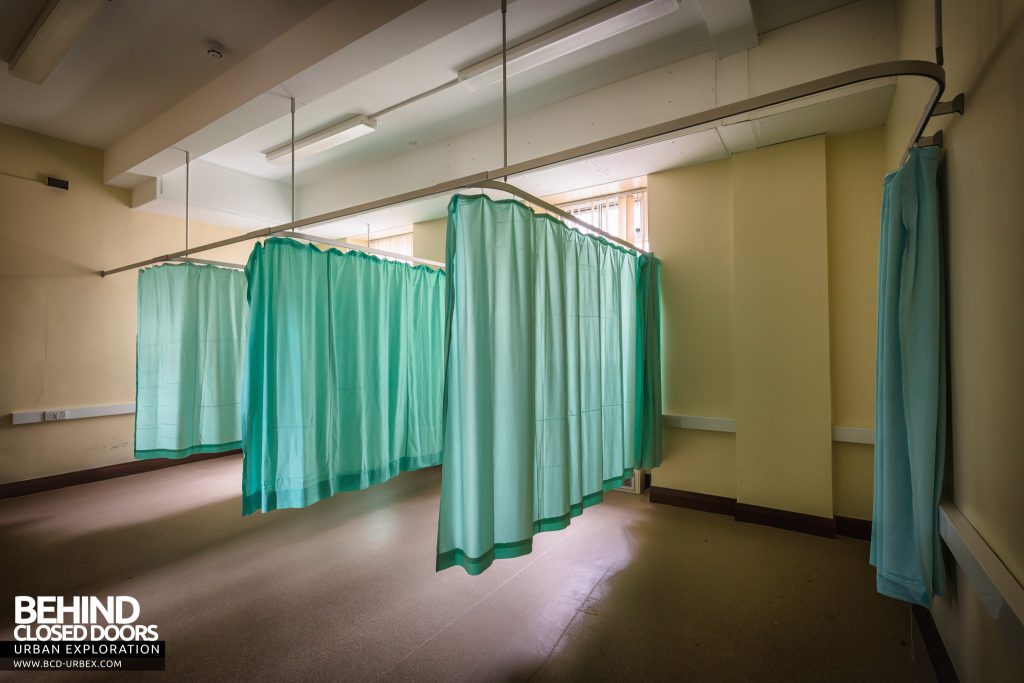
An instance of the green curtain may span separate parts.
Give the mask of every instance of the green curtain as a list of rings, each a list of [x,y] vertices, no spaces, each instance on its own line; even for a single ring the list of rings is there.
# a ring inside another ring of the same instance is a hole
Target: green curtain
[[[473,575],[486,569],[493,560],[530,553],[534,533],[563,528],[586,507],[601,501],[604,491],[620,486],[636,466],[660,463],[660,439],[651,435],[660,419],[659,358],[645,355],[657,347],[657,263],[651,259],[641,267],[634,253],[569,228],[551,216],[535,214],[520,202],[458,195],[449,204],[447,243],[447,349],[444,462],[437,553],[437,570],[459,564]],[[636,423],[654,418],[653,409],[659,410],[654,425]]]
[[[244,405],[243,513],[307,506],[337,492],[367,488],[406,471],[440,464],[442,445],[444,271],[382,259],[357,252],[324,251],[290,239],[275,238],[255,247],[246,268],[250,313]]]
[[[945,270],[940,222],[940,203],[937,179],[940,151],[938,147],[912,148],[907,163],[885,178],[879,248],[874,500],[870,561],[877,568],[876,585],[880,593],[930,608],[933,596],[943,594],[945,578],[938,527],[938,506],[942,487],[946,429],[946,340],[944,286]]]
[[[139,459],[160,458],[182,458],[197,453],[221,452],[241,448],[240,408],[242,377],[242,356],[246,326],[245,277],[241,271],[193,264],[157,265],[138,272],[138,290],[135,438],[135,457]]]
[[[662,460],[662,434],[661,421],[662,411],[660,325],[660,261],[651,254],[641,254],[637,260],[637,299],[636,410],[636,427],[635,462],[638,467],[649,469],[659,466]]]

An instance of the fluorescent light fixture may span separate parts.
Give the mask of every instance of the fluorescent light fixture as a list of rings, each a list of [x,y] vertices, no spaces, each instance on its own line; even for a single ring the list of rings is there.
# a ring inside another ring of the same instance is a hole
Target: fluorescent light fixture
[[[364,115],[360,115],[314,133],[295,141],[295,151],[296,157],[310,156],[366,135],[376,130],[376,120]],[[277,165],[284,165],[290,163],[291,149],[291,143],[276,148],[265,153],[266,160]]]
[[[11,75],[41,85],[77,42],[91,22],[107,4],[109,0],[50,0],[41,12],[30,30],[19,45],[8,66]]]
[[[669,14],[679,8],[679,0],[621,0],[518,45],[507,49],[507,75],[511,77]],[[458,79],[471,90],[476,91],[499,82],[502,76],[502,57],[501,53],[458,71]]]

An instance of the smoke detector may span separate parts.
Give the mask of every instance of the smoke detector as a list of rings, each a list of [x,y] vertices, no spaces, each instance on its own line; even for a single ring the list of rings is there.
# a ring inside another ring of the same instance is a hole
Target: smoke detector
[[[219,42],[211,41],[207,47],[207,55],[214,60],[219,60],[223,58],[224,54],[224,48]]]

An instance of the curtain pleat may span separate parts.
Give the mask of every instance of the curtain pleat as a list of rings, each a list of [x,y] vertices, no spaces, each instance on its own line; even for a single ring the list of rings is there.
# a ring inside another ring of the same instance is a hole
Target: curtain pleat
[[[941,595],[946,585],[938,532],[938,504],[942,484],[946,423],[946,347],[944,313],[944,271],[937,182],[938,148],[911,149],[909,160],[900,170],[887,176],[884,183],[879,260],[874,499],[870,562],[877,568],[877,588],[880,593],[928,607],[934,595]]]
[[[563,528],[586,507],[602,500],[603,492],[621,485],[636,465],[660,463],[660,437],[651,436],[652,425],[644,424],[638,441],[638,423],[658,411],[656,426],[660,420],[660,360],[637,357],[657,348],[657,264],[651,260],[640,272],[636,255],[603,240],[581,234],[549,216],[536,214],[520,202],[477,196],[454,196],[449,206],[447,245],[447,347],[444,463],[439,527],[437,569],[460,565],[473,575],[486,569],[493,560],[530,553],[534,533]]]
[[[196,453],[222,452],[239,448],[241,444],[240,408],[242,377],[242,356],[247,314],[244,273],[235,270],[191,264],[168,264],[145,269],[138,273],[138,293],[135,437],[135,457],[139,459],[160,458],[183,458]]]
[[[421,266],[412,266],[356,252],[325,251],[290,239],[275,238],[255,247],[246,268],[250,314],[243,419],[243,513],[306,506],[341,491],[364,489],[407,471],[440,464],[442,444],[444,273]]]
[[[637,260],[637,313],[636,332],[637,336],[636,377],[636,465],[648,470],[658,466],[662,463],[662,429],[661,425],[662,407],[660,329],[660,261],[651,254],[640,254]]]

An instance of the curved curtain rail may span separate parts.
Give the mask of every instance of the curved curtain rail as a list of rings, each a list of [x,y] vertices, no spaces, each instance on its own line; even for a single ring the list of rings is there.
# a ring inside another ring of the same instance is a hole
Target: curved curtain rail
[[[945,87],[945,71],[937,64],[921,60],[899,60],[861,67],[693,114],[655,125],[490,171],[474,174],[428,187],[253,231],[234,237],[98,272],[101,277],[183,257],[196,253],[361,214],[415,200],[469,188],[501,189],[532,203],[539,205],[598,234],[620,243],[618,238],[587,224],[514,186],[503,183],[497,188],[498,179],[628,148],[655,142],[660,138],[730,117],[789,102],[813,95],[876,79],[903,76],[922,77],[932,80],[935,86],[907,147],[907,154],[921,136]]]

